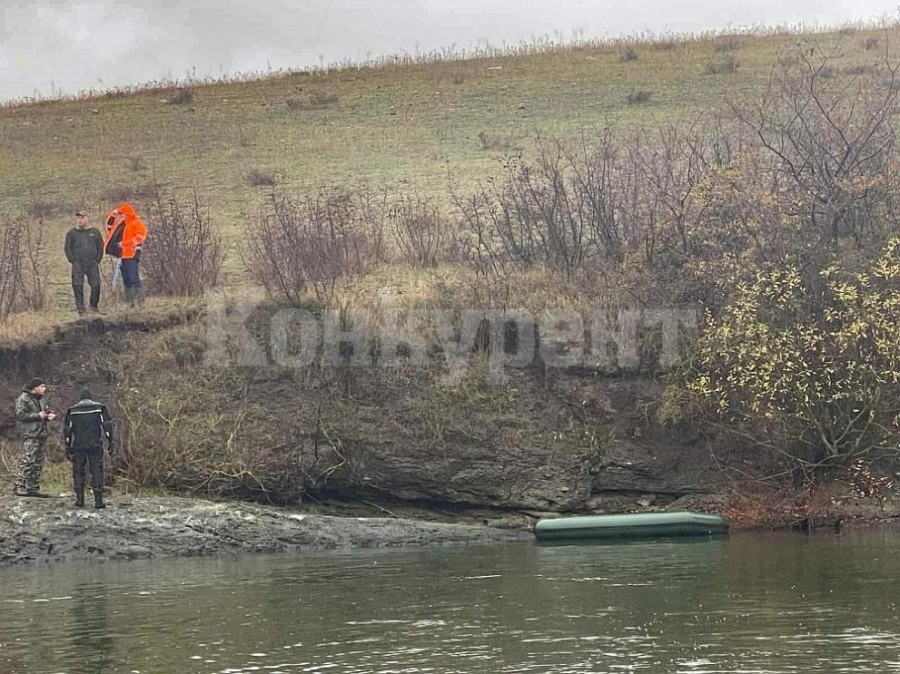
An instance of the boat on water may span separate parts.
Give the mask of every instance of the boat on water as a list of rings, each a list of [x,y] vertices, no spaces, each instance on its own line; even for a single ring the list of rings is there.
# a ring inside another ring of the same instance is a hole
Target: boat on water
[[[649,513],[621,514],[543,518],[537,521],[534,527],[534,534],[539,541],[671,537],[696,536],[713,536],[726,534],[728,530],[728,523],[721,515],[689,512],[655,512]]]

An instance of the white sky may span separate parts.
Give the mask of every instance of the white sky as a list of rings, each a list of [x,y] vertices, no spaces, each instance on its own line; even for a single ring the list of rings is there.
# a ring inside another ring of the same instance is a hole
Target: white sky
[[[764,25],[821,27],[898,15],[898,0],[595,0],[5,0],[0,2],[0,100],[36,96],[49,96],[161,80],[183,80],[192,74],[201,77],[304,67],[396,53],[430,52],[447,48],[464,49],[488,42],[496,47],[548,36],[561,39],[622,36],[640,33],[693,32]]]

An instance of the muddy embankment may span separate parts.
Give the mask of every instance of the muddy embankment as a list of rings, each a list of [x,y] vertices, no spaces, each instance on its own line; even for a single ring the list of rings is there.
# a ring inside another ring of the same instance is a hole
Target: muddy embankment
[[[661,384],[640,376],[607,376],[598,372],[551,370],[534,363],[505,370],[499,382],[479,354],[452,377],[437,365],[367,367],[359,362],[343,367],[278,368],[269,360],[248,365],[238,357],[210,362],[205,314],[200,307],[169,313],[143,313],[140,319],[108,321],[101,318],[60,327],[46,342],[0,349],[1,393],[11,403],[22,382],[34,374],[49,378],[52,406],[62,410],[85,384],[110,403],[117,419],[120,451],[113,464],[107,510],[74,509],[69,498],[39,500],[0,495],[0,563],[92,557],[118,558],[318,548],[527,538],[534,519],[547,515],[687,509],[726,512],[735,507],[735,476],[765,472],[767,459],[754,452],[682,429],[663,428],[653,421],[652,409]],[[868,519],[895,516],[893,504],[844,503],[839,488],[817,514],[825,525],[850,517]],[[11,404],[0,408],[0,430],[8,468],[16,446]],[[803,503],[780,504],[781,523],[811,521]],[[136,487],[160,488],[194,498],[135,496]],[[50,445],[50,462],[63,462],[58,437]],[[744,507],[765,509],[765,502],[743,500]]]

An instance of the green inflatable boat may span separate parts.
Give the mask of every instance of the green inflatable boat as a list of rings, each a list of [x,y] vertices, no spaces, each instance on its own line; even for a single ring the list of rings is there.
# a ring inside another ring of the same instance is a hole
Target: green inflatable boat
[[[550,541],[584,539],[606,539],[699,536],[713,536],[727,533],[728,527],[727,521],[720,515],[688,512],[657,512],[647,513],[545,518],[538,520],[534,527],[534,534],[539,541]]]

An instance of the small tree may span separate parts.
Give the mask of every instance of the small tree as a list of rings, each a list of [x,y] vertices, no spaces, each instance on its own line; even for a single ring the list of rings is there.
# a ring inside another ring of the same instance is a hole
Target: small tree
[[[816,50],[804,51],[783,60],[773,72],[764,95],[755,104],[735,107],[736,114],[756,138],[758,150],[767,160],[766,172],[772,193],[781,195],[785,204],[791,204],[784,212],[796,218],[802,238],[808,242],[807,258],[820,260],[834,253],[844,239],[862,247],[868,242],[880,246],[900,225],[900,205],[896,200],[898,158],[895,128],[900,102],[900,64],[892,62],[885,56],[870,74],[837,79],[828,74],[833,71],[829,57]]]

